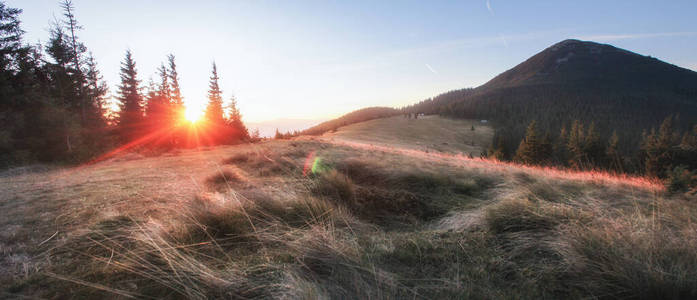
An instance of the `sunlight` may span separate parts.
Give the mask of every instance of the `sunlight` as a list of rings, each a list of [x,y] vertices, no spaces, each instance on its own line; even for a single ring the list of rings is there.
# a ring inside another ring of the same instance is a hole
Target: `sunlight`
[[[186,120],[192,123],[195,123],[199,121],[202,117],[204,113],[202,108],[198,107],[187,107],[184,115]]]

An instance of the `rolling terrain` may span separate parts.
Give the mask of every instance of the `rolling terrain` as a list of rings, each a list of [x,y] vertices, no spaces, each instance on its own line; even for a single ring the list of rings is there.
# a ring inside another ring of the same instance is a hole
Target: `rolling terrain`
[[[323,136],[270,141],[253,144],[177,151],[153,158],[129,153],[104,162],[72,168],[33,167],[6,171],[0,177],[3,192],[0,203],[4,231],[0,241],[3,253],[1,281],[3,296],[12,297],[201,298],[541,298],[689,298],[697,295],[697,263],[695,229],[697,209],[694,202],[665,195],[662,185],[643,178],[617,177],[601,173],[582,173],[520,166],[455,154],[457,143],[443,153],[428,147],[461,132],[443,124],[464,121],[430,118],[420,120],[384,119],[388,121],[423,121],[449,132],[418,137],[418,131],[374,132],[372,137],[385,137],[385,144],[372,143],[362,132],[372,124],[357,124]],[[421,148],[402,148],[401,137],[427,141]]]
[[[481,153],[485,153],[491,143],[494,132],[492,128],[476,120],[452,119],[436,116],[424,116],[417,119],[407,118],[403,116],[377,119],[341,127],[334,132],[326,133],[321,137],[342,141],[366,143],[408,149],[427,150],[451,153],[459,153],[478,157]]]

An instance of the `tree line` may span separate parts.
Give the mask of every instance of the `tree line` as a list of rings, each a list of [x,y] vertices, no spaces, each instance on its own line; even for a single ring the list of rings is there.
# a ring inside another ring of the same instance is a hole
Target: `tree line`
[[[132,144],[141,147],[183,147],[189,145],[192,127],[184,123],[184,105],[174,56],[170,54],[158,70],[159,80],[143,88],[131,50],[127,51],[120,70],[120,81],[116,97],[120,108],[115,113],[109,110],[107,101],[109,89],[98,68],[95,58],[79,37],[82,27],[74,16],[75,8],[70,0],[61,2],[62,16],[51,23],[48,41],[43,44],[30,45],[24,42],[20,19],[21,9],[9,7],[0,0],[0,162],[6,166],[37,161],[85,161],[120,145]],[[246,139],[248,135],[234,97],[228,106],[223,107],[222,92],[218,84],[217,68],[214,63],[208,96],[209,102],[205,120],[199,125],[208,129],[199,128],[199,142],[206,144],[234,143]]]
[[[559,165],[580,170],[606,170],[619,173],[636,172],[659,178],[666,178],[675,167],[682,167],[688,169],[697,169],[697,124],[689,131],[681,132],[675,129],[673,117],[669,116],[661,124],[657,131],[655,128],[641,134],[641,146],[636,157],[630,157],[623,155],[619,148],[620,142],[616,132],[606,139],[599,135],[594,123],[586,126],[578,121],[574,121],[569,129],[563,127],[557,136],[552,137],[549,133],[542,134],[535,121],[530,122],[512,160],[522,163],[533,165]],[[500,143],[495,142],[489,149],[487,155],[499,159],[504,159]]]

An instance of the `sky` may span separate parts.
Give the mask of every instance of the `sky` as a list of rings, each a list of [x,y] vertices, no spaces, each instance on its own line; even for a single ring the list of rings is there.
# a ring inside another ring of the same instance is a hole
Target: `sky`
[[[78,35],[96,58],[100,69],[114,96],[119,78],[119,67],[127,48],[133,52],[144,85],[170,53],[175,55],[186,105],[190,107],[202,107],[205,103],[212,62],[217,65],[225,100],[234,95],[246,121],[253,122],[281,119],[329,119],[363,107],[408,105],[450,90],[478,86],[554,43],[570,38],[606,43],[697,71],[697,1],[510,1],[488,0],[466,1],[225,1],[73,0],[77,18],[84,28]],[[8,6],[24,9],[21,19],[27,43],[47,42],[50,20],[62,17],[58,0],[5,0]]]

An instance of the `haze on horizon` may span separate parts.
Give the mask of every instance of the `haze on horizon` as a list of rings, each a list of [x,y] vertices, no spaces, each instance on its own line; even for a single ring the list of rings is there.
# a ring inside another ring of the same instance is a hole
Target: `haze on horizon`
[[[152,2],[128,1],[110,2],[75,0],[76,16],[85,29],[78,35],[96,58],[113,95],[117,88],[119,67],[127,48],[132,50],[144,85],[170,52],[176,56],[186,105],[204,106],[212,61],[217,64],[226,101],[234,94],[246,121],[251,122],[289,118],[302,119],[328,119],[366,106],[403,106],[455,89],[477,86],[552,44],[567,38],[576,38],[612,44],[645,55],[650,55],[685,68],[697,70],[697,27],[694,22],[697,3],[692,1],[674,1],[667,3],[648,1],[586,1],[582,3],[478,1],[437,3],[404,2],[396,3],[305,1],[298,3],[263,1],[198,1],[193,5],[187,1]],[[46,42],[50,20],[62,14],[57,0],[8,1],[8,6],[23,8],[22,20],[26,43]]]

